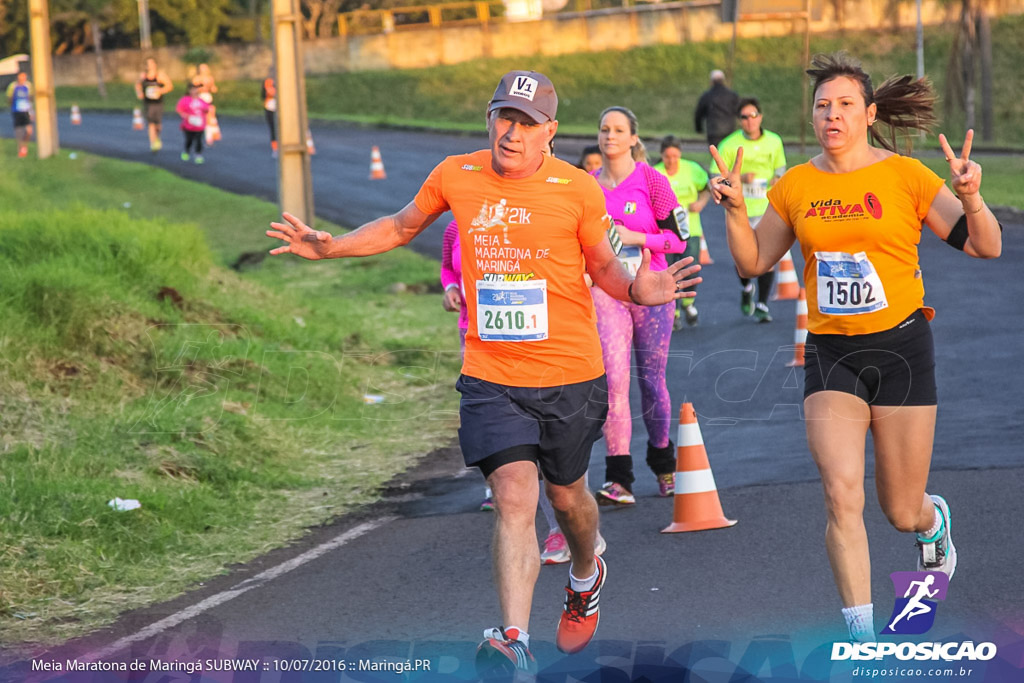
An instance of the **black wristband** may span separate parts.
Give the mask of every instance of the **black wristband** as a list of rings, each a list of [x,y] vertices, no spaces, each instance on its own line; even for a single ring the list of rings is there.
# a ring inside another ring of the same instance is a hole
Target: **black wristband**
[[[638,301],[637,301],[633,295],[632,290],[635,280],[629,284],[627,291],[629,298],[631,302],[637,305],[643,305]]]

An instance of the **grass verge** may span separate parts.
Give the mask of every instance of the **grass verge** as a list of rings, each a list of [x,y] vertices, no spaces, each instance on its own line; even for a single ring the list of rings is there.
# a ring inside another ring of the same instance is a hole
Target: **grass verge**
[[[671,133],[693,136],[693,113],[698,96],[706,88],[709,69],[726,64],[729,44],[705,42],[569,55],[478,60],[455,65],[421,69],[345,73],[307,78],[307,98],[311,118],[343,119],[372,124],[399,124],[479,130],[484,103],[501,74],[512,68],[538,69],[550,76],[558,88],[560,99],[559,117],[563,132],[593,134],[599,113],[610,104],[627,105],[638,115],[644,135],[655,136]],[[766,125],[788,139],[797,139],[806,117],[801,114],[803,36],[738,40],[734,84],[738,93],[760,97],[766,116]],[[906,29],[894,32],[853,32],[811,36],[811,53],[844,49],[861,58],[878,85],[888,74],[916,73],[915,32]],[[993,20],[993,80],[1004,94],[1024,90],[1024,75],[1015,60],[1024,49],[1024,15]],[[925,28],[925,69],[941,96],[954,35],[951,24]],[[76,101],[82,106],[128,110],[137,105],[131,85],[112,84],[108,100],[100,100],[94,87],[58,88],[58,99],[65,107]],[[1024,118],[1024,104],[1016,97],[996,97],[994,117],[995,144],[1024,146],[1024,129],[1014,123]],[[224,113],[260,113],[259,82],[219,82],[218,109]],[[943,119],[941,126],[954,139],[962,138],[963,116]],[[179,83],[175,95],[183,93]]]
[[[307,528],[375,499],[380,485],[452,436],[457,398],[451,387],[458,369],[454,317],[439,316],[436,264],[407,250],[350,262],[310,263],[275,257],[243,275],[225,267],[242,252],[268,249],[262,229],[277,213],[273,205],[185,181],[159,169],[79,154],[77,159],[23,160],[0,174],[0,409],[0,626],[0,647],[9,652],[62,641],[108,623],[125,610],[167,599],[193,584],[299,536]],[[140,500],[142,509],[117,513],[106,504],[115,497]],[[13,144],[0,140],[0,155],[13,158]],[[390,284],[406,282],[407,293],[388,294]],[[364,404],[365,393],[386,397],[379,405]]]

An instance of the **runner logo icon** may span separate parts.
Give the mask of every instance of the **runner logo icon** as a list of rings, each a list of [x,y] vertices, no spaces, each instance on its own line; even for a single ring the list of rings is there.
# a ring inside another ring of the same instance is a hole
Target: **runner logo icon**
[[[868,192],[864,198],[864,203],[867,208],[868,213],[875,219],[880,219],[882,215],[882,207],[880,201],[875,194]]]
[[[931,628],[934,623],[937,601],[945,600],[949,579],[944,572],[894,572],[890,576],[894,586],[896,598],[892,614],[887,625],[881,634],[923,634]]]

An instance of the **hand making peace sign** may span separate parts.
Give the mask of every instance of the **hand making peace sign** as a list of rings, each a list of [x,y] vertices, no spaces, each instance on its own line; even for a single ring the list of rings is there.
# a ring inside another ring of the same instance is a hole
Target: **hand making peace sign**
[[[982,175],[982,169],[980,165],[969,159],[974,135],[974,130],[970,129],[967,133],[960,157],[956,157],[944,134],[939,134],[939,141],[945,157],[950,167],[953,190],[962,201],[965,195],[977,194],[980,190],[980,186]]]
[[[743,147],[738,148],[736,157],[732,170],[728,169],[716,146],[712,145],[708,148],[718,168],[721,175],[710,180],[709,184],[715,204],[723,204],[727,209],[744,207],[745,203],[743,199],[741,173],[743,154]]]

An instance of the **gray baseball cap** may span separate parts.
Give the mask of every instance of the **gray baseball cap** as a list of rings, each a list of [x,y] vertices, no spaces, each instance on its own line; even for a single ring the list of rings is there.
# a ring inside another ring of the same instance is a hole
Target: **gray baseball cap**
[[[553,84],[545,75],[534,71],[512,71],[502,77],[488,106],[488,113],[501,108],[512,108],[524,112],[537,122],[542,123],[556,118],[558,99]]]

